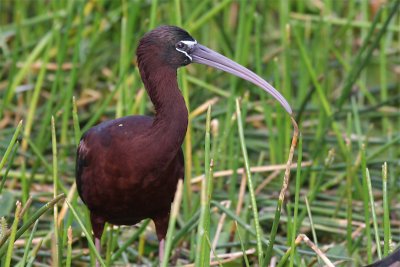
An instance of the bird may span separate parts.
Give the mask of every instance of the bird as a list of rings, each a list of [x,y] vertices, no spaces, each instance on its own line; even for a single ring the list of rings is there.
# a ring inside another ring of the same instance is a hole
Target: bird
[[[384,258],[378,261],[364,267],[400,267],[400,247],[393,252]]]
[[[274,97],[288,113],[292,115],[292,109],[284,97],[271,85],[253,72],[222,55],[200,44],[185,30],[176,26],[162,25],[148,32],[139,40],[136,52],[138,69],[146,90],[155,109],[155,116],[132,115],[103,122],[93,127],[83,134],[77,149],[76,164],[76,181],[78,193],[90,212],[90,219],[95,240],[96,250],[101,251],[100,239],[106,222],[115,225],[134,225],[147,218],[153,219],[159,244],[159,259],[161,262],[164,252],[164,244],[167,231],[171,206],[179,179],[184,179],[184,156],[181,146],[186,134],[188,122],[188,111],[177,81],[177,69],[192,63],[203,64],[233,74],[258,86]]]

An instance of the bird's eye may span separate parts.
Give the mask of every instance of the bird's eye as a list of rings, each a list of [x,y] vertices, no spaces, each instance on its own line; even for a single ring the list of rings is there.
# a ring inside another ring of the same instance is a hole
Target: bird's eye
[[[182,42],[178,42],[176,45],[177,50],[178,49],[183,50],[186,48],[186,44]]]

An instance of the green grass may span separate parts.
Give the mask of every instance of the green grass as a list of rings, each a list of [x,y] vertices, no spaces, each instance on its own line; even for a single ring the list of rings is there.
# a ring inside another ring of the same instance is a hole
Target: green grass
[[[109,1],[42,1],[0,0],[0,218],[0,257],[2,266],[72,266],[93,264],[96,258],[88,212],[78,196],[74,184],[75,154],[81,133],[102,121],[131,114],[153,114],[153,107],[143,88],[135,61],[136,44],[142,35],[159,24],[174,24],[185,28],[201,43],[229,57],[253,70],[270,82],[286,97],[294,110],[301,134],[301,144],[295,154],[294,163],[300,159],[309,166],[294,168],[284,202],[279,200],[284,174],[282,167],[278,175],[272,173],[288,159],[292,131],[290,116],[262,90],[228,74],[195,64],[179,70],[179,82],[190,113],[188,131],[183,146],[185,157],[185,176],[180,203],[176,203],[167,238],[164,266],[179,266],[187,264],[206,266],[209,260],[220,266],[266,265],[272,256],[282,266],[317,266],[324,263],[306,243],[296,243],[299,234],[305,234],[337,266],[360,266],[385,256],[400,245],[400,134],[400,27],[399,0],[394,0],[374,10],[368,1],[238,1],[228,0],[210,1]],[[101,257],[103,266],[136,263],[156,266],[159,262],[157,241],[152,223],[145,221],[134,227],[107,227],[102,239],[103,249]],[[259,172],[251,168],[258,166],[272,166],[273,171]],[[222,254],[240,253],[251,251],[247,256],[226,257]],[[211,249],[215,236],[219,236],[216,248]]]

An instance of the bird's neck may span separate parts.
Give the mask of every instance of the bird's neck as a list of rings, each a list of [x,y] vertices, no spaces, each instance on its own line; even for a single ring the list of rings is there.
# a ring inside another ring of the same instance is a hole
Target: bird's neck
[[[188,113],[184,99],[179,89],[177,81],[177,70],[166,66],[159,66],[148,71],[145,69],[141,69],[141,75],[147,91],[154,106],[156,113],[154,121],[152,126],[152,130],[155,135],[159,135],[166,141],[165,137],[171,142],[169,148],[170,149],[180,148],[186,133],[188,121]]]

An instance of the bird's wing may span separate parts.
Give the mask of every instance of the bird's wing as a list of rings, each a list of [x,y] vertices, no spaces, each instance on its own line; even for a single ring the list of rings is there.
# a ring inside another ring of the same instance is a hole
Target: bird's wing
[[[85,142],[85,138],[86,134],[85,133],[82,137],[77,149],[76,160],[76,169],[75,171],[77,188],[78,192],[81,197],[82,201],[85,202],[83,197],[82,194],[82,175],[84,168],[88,165],[87,158],[88,154],[88,150]]]

